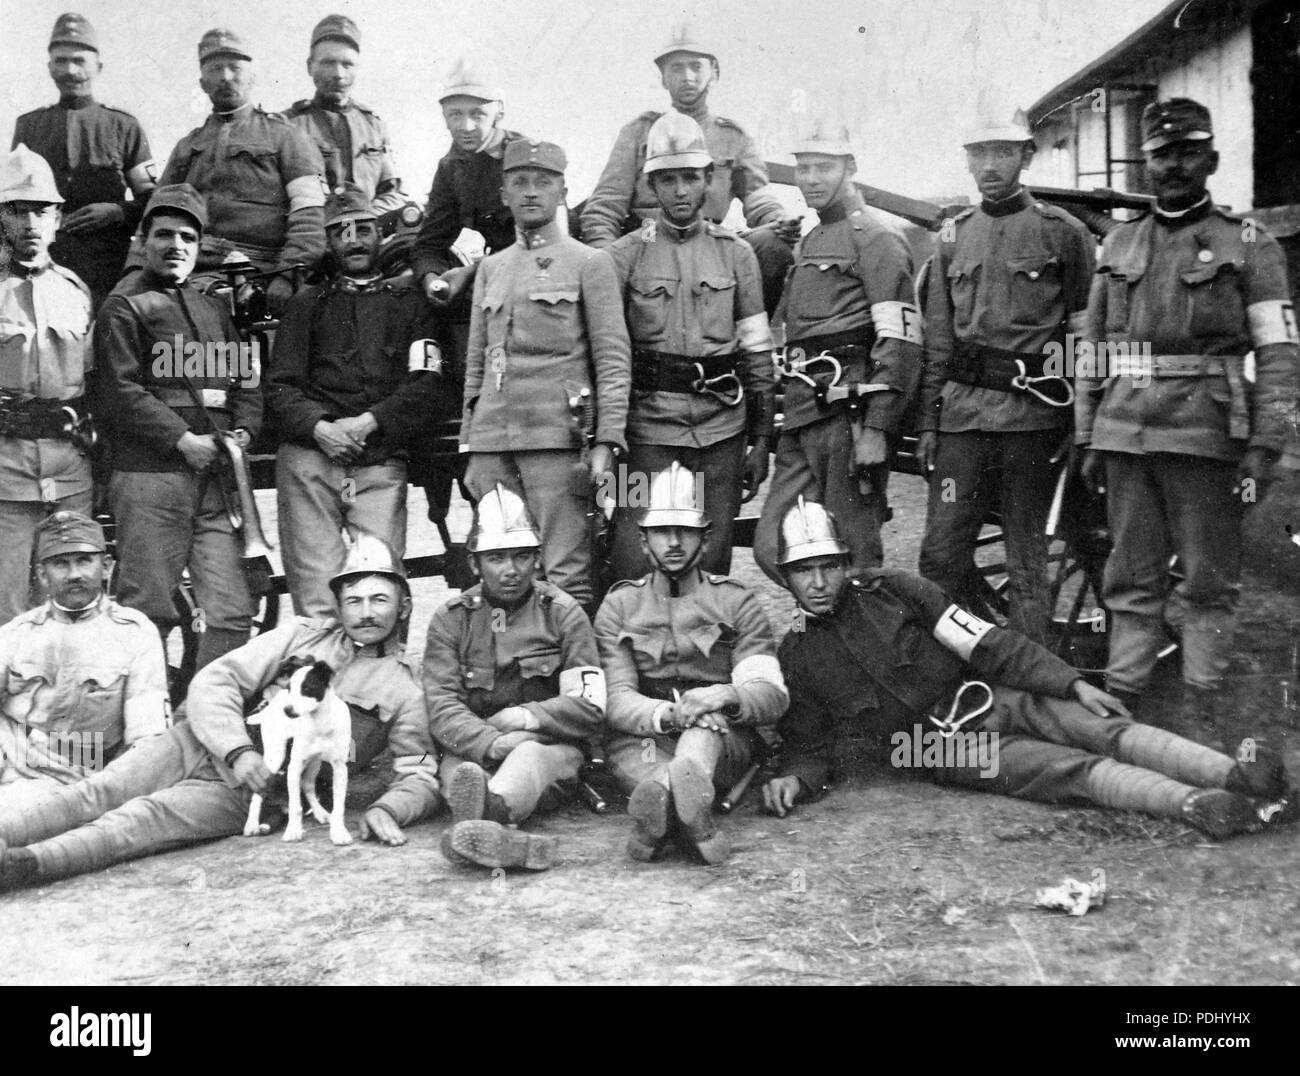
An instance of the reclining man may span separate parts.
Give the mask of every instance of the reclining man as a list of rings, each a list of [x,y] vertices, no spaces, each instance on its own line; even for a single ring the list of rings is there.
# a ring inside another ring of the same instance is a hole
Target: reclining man
[[[38,574],[50,598],[0,628],[0,804],[12,809],[56,787],[91,776],[124,748],[166,730],[170,722],[164,658],[157,631],[143,613],[119,605],[104,594],[105,542],[102,526],[78,512],[62,511],[47,517],[37,528]]]
[[[541,538],[520,497],[499,484],[479,502],[468,544],[472,568],[482,581],[441,606],[430,622],[422,677],[434,736],[447,753],[440,768],[454,823],[443,837],[442,851],[451,862],[542,870],[554,865],[556,839],[513,829],[541,806],[556,806],[555,782],[576,777],[584,759],[584,745],[600,732],[605,706],[605,684],[590,623],[576,600],[552,584],[539,579]]]
[[[764,786],[764,807],[782,817],[798,802],[820,797],[827,789],[838,722],[850,719],[891,737],[896,762],[909,736],[914,740],[945,726],[940,738],[994,737],[997,766],[985,765],[984,751],[942,749],[931,770],[936,781],[1047,802],[1081,802],[1179,819],[1218,840],[1295,819],[1300,795],[1288,788],[1281,759],[1270,749],[1244,742],[1240,761],[1160,729],[1133,721],[1119,699],[1087,683],[1073,668],[1024,636],[986,623],[949,601],[935,585],[908,573],[874,568],[853,579],[847,577],[848,549],[823,506],[800,500],[782,520],[780,564],[801,611],[795,627],[782,642],[779,659],[790,686],[791,706],[780,727],[784,756],[779,775]],[[916,758],[915,743],[903,763]]]
[[[381,540],[365,534],[358,539],[342,571],[333,578],[339,621],[297,617],[214,661],[195,676],[187,702],[189,720],[140,743],[98,773],[14,810],[0,804],[0,892],[98,870],[112,864],[243,831],[252,792],[265,793],[273,776],[251,740],[244,718],[289,657],[326,661],[334,670],[330,687],[351,709],[356,763],[363,768],[387,746],[394,756],[394,777],[387,791],[364,813],[360,834],[388,845],[405,844],[403,829],[430,814],[439,804],[436,757],[417,675],[402,659],[398,644],[400,623],[410,616],[411,599],[403,568]]]
[[[709,537],[709,522],[701,509],[695,476],[675,461],[651,482],[650,504],[641,521],[643,547],[654,568],[647,576],[614,585],[596,617],[596,632],[608,684],[609,764],[618,783],[631,794],[627,810],[637,823],[628,843],[628,855],[643,862],[656,858],[673,836],[711,865],[728,858],[730,844],[711,816],[716,787],[727,789],[747,771],[759,746],[757,727],[775,724],[789,700],[777,661],[771,627],[755,596],[735,580],[705,572],[698,567]]]

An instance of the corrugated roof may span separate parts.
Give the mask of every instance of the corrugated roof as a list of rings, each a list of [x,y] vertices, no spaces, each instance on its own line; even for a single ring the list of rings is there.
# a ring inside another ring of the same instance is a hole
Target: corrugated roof
[[[1213,21],[1226,18],[1239,23],[1247,18],[1267,0],[1175,0],[1141,27],[1105,53],[1051,90],[1032,105],[1029,111],[1031,125],[1036,126],[1058,109],[1097,87],[1112,81],[1122,81],[1149,60],[1164,52],[1169,41],[1178,34],[1200,30]]]

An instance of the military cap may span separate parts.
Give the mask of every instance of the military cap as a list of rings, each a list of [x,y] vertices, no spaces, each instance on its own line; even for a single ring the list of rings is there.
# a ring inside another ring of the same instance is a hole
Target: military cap
[[[483,71],[470,66],[462,57],[448,74],[439,99],[440,103],[454,96],[466,96],[488,101],[502,100],[502,94],[495,82]]]
[[[311,46],[315,46],[319,41],[333,39],[343,41],[358,51],[360,50],[360,35],[356,24],[344,15],[332,14],[323,18],[313,29],[311,37]]]
[[[833,124],[823,119],[815,120],[812,126],[797,143],[792,152],[797,156],[803,154],[816,154],[828,156],[854,156],[854,150],[847,127]]]
[[[93,25],[82,15],[75,13],[64,13],[58,17],[52,30],[49,45],[50,49],[57,45],[67,45],[99,52],[97,33]]]
[[[186,215],[193,219],[201,232],[206,230],[208,220],[205,198],[189,182],[159,186],[153,191],[143,216],[143,227],[147,231],[147,222],[152,215],[161,211],[171,211]]]
[[[252,58],[244,45],[241,37],[231,30],[218,28],[207,31],[201,39],[198,47],[199,61],[201,65],[212,57],[218,55],[230,55],[251,62]]]
[[[349,182],[331,192],[326,201],[324,212],[324,224],[326,228],[346,221],[367,220],[375,220],[377,216],[366,193],[354,183]]]
[[[44,157],[21,143],[6,156],[0,169],[0,203],[19,202],[30,202],[52,204],[62,204],[64,200],[57,188],[52,170]]]
[[[1154,150],[1179,141],[1204,141],[1214,138],[1210,112],[1205,106],[1189,98],[1172,98],[1149,104],[1143,112],[1141,124],[1143,141],[1140,148],[1143,152]]]
[[[105,553],[106,545],[103,529],[98,522],[78,512],[63,510],[54,513],[44,519],[37,528],[37,558],[42,561],[48,558],[74,552],[88,552]]]
[[[705,43],[688,23],[682,22],[675,25],[670,33],[669,38],[654,61],[660,68],[669,56],[677,52],[691,53],[705,56],[712,60],[715,67],[719,67],[717,56],[711,45]]]
[[[502,168],[503,172],[524,167],[530,167],[553,172],[563,175],[567,164],[567,158],[562,148],[555,144],[536,140],[518,139],[507,144],[504,154]]]

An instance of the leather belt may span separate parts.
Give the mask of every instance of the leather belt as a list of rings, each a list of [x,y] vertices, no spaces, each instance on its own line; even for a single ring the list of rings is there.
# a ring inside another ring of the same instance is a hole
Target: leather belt
[[[151,391],[161,402],[172,407],[195,408],[195,399],[187,389],[155,388]],[[219,410],[228,410],[228,390],[205,388],[197,391],[204,407]]]
[[[1026,393],[1053,407],[1069,407],[1074,402],[1074,386],[1068,378],[1043,374],[1045,355],[1041,353],[1021,352],[958,341],[946,379],[959,383],[1011,393]]]
[[[0,436],[34,440],[41,439],[53,439],[74,440],[81,424],[88,423],[84,397],[63,400],[40,398],[20,399],[8,393],[0,393]]]
[[[1142,358],[1139,356],[1131,360],[1134,366],[1134,373],[1148,373],[1155,377],[1178,377],[1221,376],[1227,373],[1226,361],[1230,360],[1244,363],[1244,359],[1238,356],[1213,356],[1182,354],[1178,355],[1157,355],[1151,358],[1151,366],[1149,370],[1142,369]]]
[[[701,357],[638,348],[633,351],[632,376],[632,388],[638,391],[709,395],[728,406],[737,406],[744,398],[744,388],[736,372],[738,360],[742,357],[739,353]]]

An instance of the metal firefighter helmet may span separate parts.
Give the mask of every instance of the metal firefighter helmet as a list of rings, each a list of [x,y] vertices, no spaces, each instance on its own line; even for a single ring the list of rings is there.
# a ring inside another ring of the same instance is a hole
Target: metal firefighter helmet
[[[964,147],[989,142],[1016,142],[1021,143],[1033,141],[1027,114],[1021,107],[1006,107],[1003,103],[993,100],[991,94],[980,95],[975,122],[967,131],[962,143]]]
[[[30,202],[50,204],[62,204],[64,200],[57,187],[52,169],[44,157],[20,142],[0,164],[0,203],[17,202]]]
[[[487,493],[478,503],[467,544],[468,553],[479,553],[498,550],[540,548],[542,544],[539,531],[532,519],[523,499],[500,483]]]
[[[642,528],[665,527],[708,528],[709,522],[702,509],[702,493],[697,475],[674,460],[666,470],[656,473],[650,485],[649,504],[639,524]]]
[[[843,555],[849,552],[848,546],[841,540],[834,517],[819,503],[806,501],[801,494],[796,504],[789,509],[782,520],[779,539],[778,564],[783,566],[796,562],[817,557]]]
[[[687,168],[705,168],[713,165],[713,159],[707,147],[703,132],[696,120],[675,110],[669,110],[655,121],[647,135],[647,155],[643,170],[645,174],[672,169]]]
[[[403,562],[383,539],[364,531],[357,534],[349,550],[343,566],[330,580],[331,589],[337,597],[343,583],[351,578],[369,575],[379,575],[391,577],[399,582],[404,593],[409,596],[410,590]]]
[[[720,64],[716,52],[711,44],[706,42],[688,22],[681,22],[673,26],[668,40],[653,61],[662,69],[664,62],[672,55],[679,52],[705,56],[711,60],[716,71],[720,76]]]
[[[802,133],[792,152],[796,156],[807,154],[814,154],[828,156],[854,157],[854,150],[848,127],[823,119],[816,119],[809,128]]]

